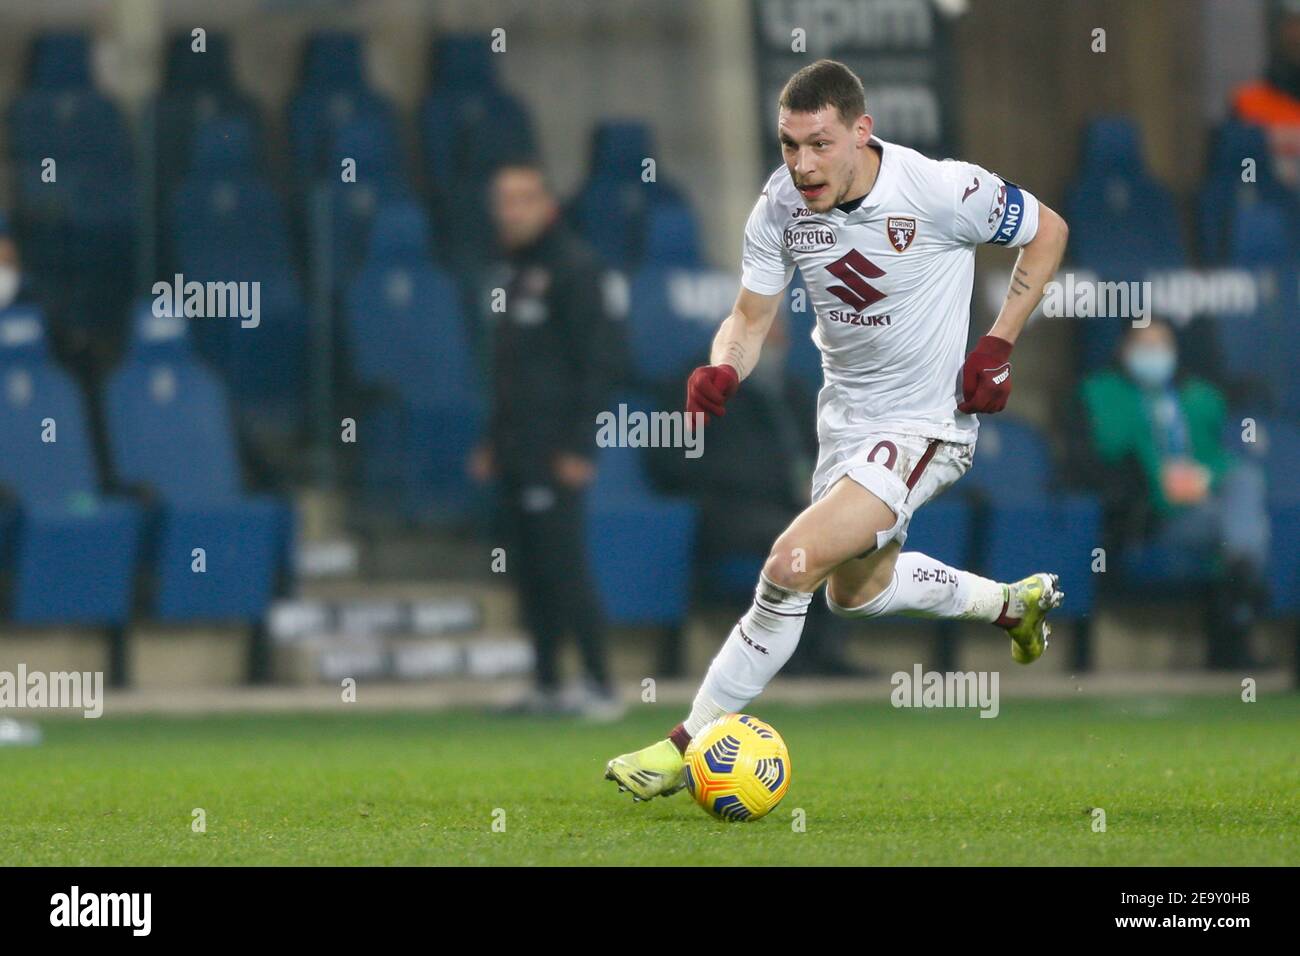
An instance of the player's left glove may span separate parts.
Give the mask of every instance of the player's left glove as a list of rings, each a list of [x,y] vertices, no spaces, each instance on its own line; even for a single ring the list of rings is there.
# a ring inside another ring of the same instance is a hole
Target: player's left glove
[[[965,413],[995,413],[1005,409],[1011,390],[1011,368],[1009,357],[1012,350],[1012,343],[992,335],[984,335],[965,361],[962,371],[962,390],[964,399],[958,406],[959,411]]]

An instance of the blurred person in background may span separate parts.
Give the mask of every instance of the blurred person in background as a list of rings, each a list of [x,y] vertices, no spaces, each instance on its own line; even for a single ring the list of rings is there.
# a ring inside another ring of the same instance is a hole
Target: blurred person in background
[[[1087,425],[1084,473],[1094,476],[1107,508],[1108,537],[1123,550],[1153,547],[1214,568],[1214,585],[1207,628],[1210,640],[1207,666],[1220,670],[1251,665],[1246,642],[1260,604],[1269,542],[1265,481],[1258,468],[1231,455],[1226,443],[1227,406],[1222,393],[1211,383],[1180,370],[1175,332],[1167,322],[1154,318],[1147,327],[1130,327],[1120,345],[1118,367],[1093,374],[1082,383],[1079,396]]]
[[[1275,15],[1270,62],[1264,77],[1237,89],[1233,97],[1233,113],[1238,120],[1266,127],[1278,176],[1294,188],[1300,189],[1300,0],[1277,0],[1274,7]]]
[[[607,408],[619,365],[618,340],[604,304],[602,267],[595,253],[568,230],[559,217],[559,207],[540,167],[526,163],[503,166],[494,175],[490,196],[491,212],[505,261],[496,286],[504,291],[504,310],[487,312],[491,328],[492,396],[487,440],[471,456],[470,471],[478,481],[498,480],[499,512],[507,542],[507,569],[516,583],[524,619],[536,649],[536,690],[515,709],[529,713],[580,713],[593,718],[616,718],[623,711],[608,674],[605,621],[587,568],[585,491],[594,478],[596,415]],[[558,670],[558,648],[566,632],[575,636],[584,668],[584,681],[569,693],[562,690]]]
[[[0,212],[0,313],[22,300],[25,291],[19,249],[10,231],[8,222],[4,214]]]
[[[816,400],[786,368],[789,343],[787,324],[783,315],[775,321],[764,345],[765,361],[757,365],[747,380],[751,387],[729,408],[725,427],[708,432],[708,454],[688,460],[675,448],[650,449],[649,466],[657,487],[664,493],[692,498],[699,510],[700,520],[696,537],[694,581],[708,581],[709,572],[736,555],[766,555],[771,543],[804,508],[817,455]],[[787,675],[860,676],[866,672],[845,660],[844,649],[847,627],[820,602],[811,603],[800,643],[782,672]],[[678,676],[682,670],[681,648],[665,649],[662,671]],[[677,384],[657,397],[662,408],[680,401]],[[787,467],[770,467],[774,460]]]

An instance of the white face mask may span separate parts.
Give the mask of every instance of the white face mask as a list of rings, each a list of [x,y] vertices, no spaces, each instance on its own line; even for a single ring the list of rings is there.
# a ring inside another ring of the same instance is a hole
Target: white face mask
[[[21,283],[21,274],[18,269],[10,265],[0,265],[0,310],[7,308],[16,297]]]

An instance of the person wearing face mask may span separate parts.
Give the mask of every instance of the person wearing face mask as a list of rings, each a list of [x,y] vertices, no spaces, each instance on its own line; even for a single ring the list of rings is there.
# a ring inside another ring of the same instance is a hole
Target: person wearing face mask
[[[1154,319],[1146,327],[1129,329],[1119,349],[1119,367],[1090,376],[1080,388],[1094,473],[1107,503],[1108,531],[1124,549],[1153,545],[1202,566],[1207,563],[1216,569],[1208,629],[1210,643],[1207,665],[1216,669],[1235,669],[1251,662],[1245,644],[1261,600],[1270,534],[1264,480],[1258,468],[1233,456],[1224,442],[1227,407],[1220,390],[1202,379],[1180,373],[1176,337],[1166,322]]]

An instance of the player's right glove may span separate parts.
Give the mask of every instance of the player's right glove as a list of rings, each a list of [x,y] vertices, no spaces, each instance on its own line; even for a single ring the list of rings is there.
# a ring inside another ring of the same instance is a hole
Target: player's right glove
[[[708,415],[721,416],[725,415],[724,403],[736,392],[739,385],[738,373],[733,366],[726,364],[697,367],[688,379],[687,387],[686,410],[689,415],[700,411]]]

